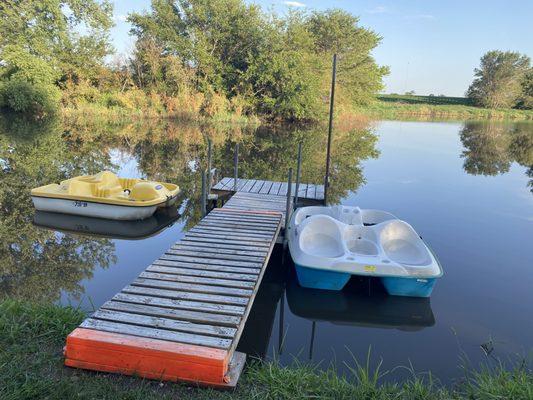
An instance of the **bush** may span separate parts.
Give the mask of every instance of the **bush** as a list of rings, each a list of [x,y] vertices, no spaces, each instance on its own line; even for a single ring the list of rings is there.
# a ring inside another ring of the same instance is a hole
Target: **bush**
[[[95,87],[91,85],[85,81],[81,81],[76,84],[69,80],[64,86],[63,95],[63,104],[66,106],[72,106],[76,107],[87,104],[92,103],[96,103],[100,102],[102,97],[102,93]]]
[[[130,99],[126,96],[121,93],[117,92],[110,92],[104,94],[102,98],[103,104],[108,108],[116,107],[128,109],[134,109],[134,105]]]
[[[201,109],[202,114],[209,117],[224,116],[227,112],[229,107],[227,97],[212,90],[208,90],[205,94],[204,100]]]
[[[58,111],[61,97],[61,92],[55,85],[42,83],[31,83],[27,81],[18,79],[11,79],[0,86],[0,105],[9,108],[13,111],[30,114],[37,117],[41,117],[54,114]]]

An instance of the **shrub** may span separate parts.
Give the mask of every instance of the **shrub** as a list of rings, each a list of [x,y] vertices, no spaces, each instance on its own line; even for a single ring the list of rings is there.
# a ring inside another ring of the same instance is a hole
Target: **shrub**
[[[204,100],[201,109],[202,114],[210,117],[221,116],[227,113],[229,107],[227,97],[212,90],[208,90],[205,94]]]
[[[78,107],[78,106],[90,103],[97,103],[101,101],[102,95],[100,91],[89,83],[85,81],[81,81],[76,84],[69,80],[64,87],[63,96],[63,104],[67,106],[71,106]]]
[[[134,105],[130,98],[119,92],[107,92],[102,97],[102,103],[108,108],[116,107],[128,109],[134,109]]]
[[[18,79],[11,79],[1,85],[0,90],[0,104],[17,112],[31,114],[37,117],[41,117],[54,114],[58,111],[61,97],[61,93],[58,87],[52,84],[38,83],[31,83],[27,81]]]

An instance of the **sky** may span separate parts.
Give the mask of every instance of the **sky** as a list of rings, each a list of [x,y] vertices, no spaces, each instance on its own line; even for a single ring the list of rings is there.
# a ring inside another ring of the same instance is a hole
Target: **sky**
[[[419,95],[440,94],[451,96],[463,96],[473,78],[474,70],[479,64],[480,57],[487,51],[495,49],[517,51],[533,58],[533,0],[499,0],[464,0],[460,1],[412,0],[381,1],[365,0],[358,1],[338,0],[257,0],[245,2],[259,4],[266,10],[272,8],[281,15],[291,8],[310,11],[337,8],[343,9],[360,18],[360,25],[376,32],[383,38],[381,44],[374,50],[373,55],[379,65],[388,65],[391,72],[384,80],[386,93],[402,93],[413,90]],[[129,35],[129,25],[126,21],[127,14],[133,11],[150,10],[150,0],[115,0],[114,18],[116,25],[112,31],[113,44],[119,53],[130,54],[134,41]]]

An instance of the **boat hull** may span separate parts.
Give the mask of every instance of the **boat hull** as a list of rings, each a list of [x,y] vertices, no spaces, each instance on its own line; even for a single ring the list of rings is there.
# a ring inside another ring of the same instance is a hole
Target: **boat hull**
[[[118,220],[141,220],[152,216],[158,207],[175,204],[176,196],[167,202],[158,205],[144,206],[127,206],[101,203],[44,197],[32,196],[32,200],[36,209],[42,211],[78,215],[90,217]]]
[[[387,277],[382,277],[381,280],[385,288],[390,295],[400,296],[423,297],[430,297],[434,286],[436,282],[436,278],[409,278]]]
[[[300,285],[307,288],[329,290],[341,290],[350,279],[351,275],[347,273],[332,271],[322,270],[314,268],[310,268],[295,264],[295,268]]]
[[[351,274],[329,270],[325,270],[316,268],[311,268],[295,264],[295,268],[299,284],[303,287],[313,289],[317,289],[338,291],[342,290],[352,275],[363,276],[358,274]],[[396,296],[423,297],[430,297],[434,286],[436,282],[436,278],[417,278],[387,277],[375,277],[380,279],[388,294]]]

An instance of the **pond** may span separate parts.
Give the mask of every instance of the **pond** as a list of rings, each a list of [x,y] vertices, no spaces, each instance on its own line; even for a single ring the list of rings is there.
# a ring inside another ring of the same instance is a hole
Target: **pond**
[[[297,360],[325,367],[334,364],[340,373],[348,373],[357,360],[364,363],[369,350],[374,367],[383,358],[382,371],[392,371],[388,377],[406,376],[411,372],[397,366],[412,366],[416,372],[430,371],[446,384],[462,376],[461,364],[477,365],[480,361],[503,360],[527,355],[533,345],[533,123],[453,122],[350,121],[337,125],[332,154],[331,200],[337,203],[386,210],[411,223],[437,254],[445,271],[429,300],[387,296],[378,281],[353,278],[341,293],[302,289],[297,283],[290,260],[277,248],[270,263],[238,349],[256,357],[274,358],[287,365]],[[221,175],[231,175],[233,144],[240,143],[240,176],[284,181],[289,167],[294,167],[298,142],[303,142],[302,182],[322,183],[326,137],[324,128],[216,126],[165,121],[117,126],[76,124],[65,125],[55,120],[38,126],[19,119],[0,118],[0,195],[2,220],[0,234],[0,297],[14,297],[79,306],[87,310],[97,308],[132,280],[199,220],[200,172],[206,162],[206,137],[212,138],[215,164]],[[56,215],[35,214],[28,192],[32,187],[107,168],[121,175],[176,182],[182,187],[178,210],[140,223],[121,225],[82,220]]]

